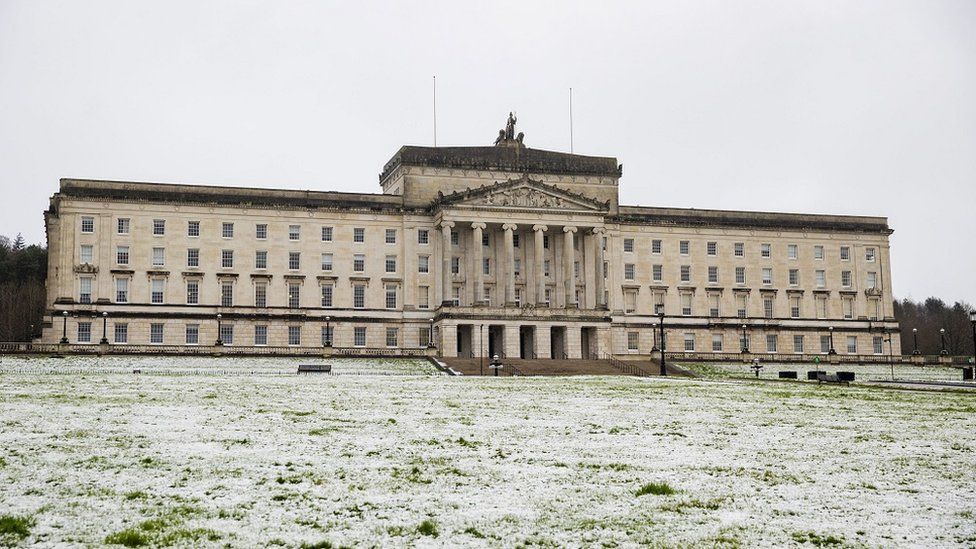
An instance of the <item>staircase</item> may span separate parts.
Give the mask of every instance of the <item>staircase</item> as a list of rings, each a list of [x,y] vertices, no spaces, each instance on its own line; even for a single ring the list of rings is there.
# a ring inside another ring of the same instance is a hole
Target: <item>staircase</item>
[[[501,359],[502,367],[498,374],[500,376],[522,375],[527,376],[563,376],[586,375],[643,375],[630,371],[626,371],[612,364],[610,360],[604,359]],[[481,362],[476,358],[441,358],[440,360],[464,375],[481,375],[483,366],[483,376],[493,376],[494,372],[490,367],[490,360],[486,358]]]

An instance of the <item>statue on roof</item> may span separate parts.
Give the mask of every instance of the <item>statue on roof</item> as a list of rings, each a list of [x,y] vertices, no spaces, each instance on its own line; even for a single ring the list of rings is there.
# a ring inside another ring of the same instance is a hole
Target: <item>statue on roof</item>
[[[516,135],[515,130],[517,119],[513,112],[510,112],[504,129],[499,130],[499,134],[494,143],[497,146],[521,146],[524,138],[524,133],[520,132]]]
[[[515,126],[518,119],[510,111],[506,126],[505,132],[506,136],[506,140],[513,140],[515,137]]]

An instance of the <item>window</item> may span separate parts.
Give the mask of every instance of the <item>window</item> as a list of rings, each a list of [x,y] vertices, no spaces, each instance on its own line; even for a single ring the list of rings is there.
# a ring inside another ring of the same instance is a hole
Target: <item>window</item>
[[[428,245],[430,241],[429,233],[429,229],[418,229],[417,236],[418,234],[418,245]]]
[[[637,292],[632,290],[627,290],[624,292],[625,306],[625,312],[631,312],[636,310]]]
[[[296,346],[301,345],[301,326],[288,326],[288,345],[292,346]]]
[[[739,334],[740,352],[744,352],[748,351],[749,347],[749,338],[748,334]]]
[[[483,301],[487,304],[491,305],[491,287],[489,286],[485,286],[482,298],[483,296]]]
[[[827,318],[827,296],[822,295],[818,295],[815,297],[816,305],[816,315],[818,319],[823,319]]]
[[[186,284],[186,304],[199,304],[199,282],[195,280],[188,280]]]
[[[81,219],[81,233],[88,234],[94,233],[94,217],[88,216],[82,216]]]
[[[623,241],[623,248],[625,253],[632,253],[634,248],[634,239],[630,238],[625,238]]]
[[[724,339],[722,334],[712,334],[712,352],[722,352],[723,350]]]
[[[485,247],[489,247],[490,245],[490,237],[489,233],[485,232],[482,235],[482,246]]]
[[[764,296],[763,299],[763,304],[764,314],[765,318],[773,318],[774,312],[774,298],[770,296]]]
[[[823,260],[824,258],[824,246],[820,245],[816,245],[818,246],[814,246],[814,259],[817,260]]]
[[[772,268],[762,268],[762,284],[767,285],[772,285]]]
[[[219,332],[219,337],[221,341],[224,345],[232,345],[234,338],[234,325],[225,323],[221,324]]]
[[[429,286],[418,286],[418,309],[429,309]]]
[[[92,277],[81,277],[79,280],[79,302],[85,304],[91,303],[92,293]]]
[[[451,258],[451,274],[460,274],[460,258],[455,256]]]
[[[872,289],[877,289],[877,272],[867,272],[867,288]]]
[[[716,256],[717,254],[717,242],[707,242],[706,247],[706,251],[708,256]]]
[[[262,308],[267,306],[267,283],[263,282],[257,282],[254,287],[254,301],[255,307],[260,307]]]
[[[116,281],[116,303],[128,303],[128,296],[129,278],[117,278]]]
[[[78,322],[77,327],[77,341],[80,343],[91,343],[91,334],[92,322]]]
[[[289,308],[295,309],[300,307],[300,293],[301,285],[298,283],[288,283],[288,304]]]
[[[522,303],[522,288],[515,288],[514,299],[514,303],[516,307],[521,307]],[[576,290],[575,297],[575,303],[579,304],[579,292],[580,291]]]
[[[385,244],[396,244],[397,238],[397,233],[396,229],[385,229]]]
[[[458,231],[451,230],[450,235],[451,246],[459,246],[459,239],[460,239]]]
[[[397,257],[393,255],[388,255],[385,259],[385,273],[395,273],[397,270]]]
[[[221,307],[233,307],[233,283],[229,281],[225,281],[220,284],[221,292]]]
[[[746,280],[745,267],[735,267],[735,280],[736,284],[745,284]]]
[[[656,292],[654,295],[654,314],[660,314],[664,313],[664,292]]]
[[[354,327],[354,345],[357,347],[365,347],[367,343],[366,332],[366,327],[356,326],[358,327]]]
[[[850,287],[852,283],[851,271],[845,271],[847,270],[841,272],[841,285],[844,287]]]
[[[695,352],[695,337],[694,333],[684,333],[684,351],[689,352]]]
[[[778,353],[778,336],[774,334],[766,334],[766,351],[769,353]]]
[[[117,264],[122,265],[129,265],[129,246],[117,246]]]
[[[624,265],[624,276],[626,280],[635,280],[635,264],[629,263]]]
[[[831,349],[830,342],[830,335],[820,335],[820,352],[825,354],[829,353]]]
[[[689,255],[690,251],[690,244],[688,240],[683,240],[679,242],[679,251],[680,255]]]
[[[321,270],[326,271],[333,271],[333,253],[321,253]]]
[[[800,312],[801,314],[800,305],[801,301],[799,296],[790,296],[790,306],[791,318],[800,318]]]
[[[429,273],[429,262],[430,256],[426,255],[418,256],[418,273]]]
[[[804,353],[804,335],[793,335],[793,349],[794,353]]]
[[[398,347],[398,329],[394,327],[386,327],[386,347]]]
[[[639,332],[627,332],[627,346],[629,351],[639,351]]]
[[[117,233],[121,235],[129,234],[130,230],[130,218],[117,218]]]
[[[720,294],[714,293],[708,296],[710,306],[709,309],[709,313],[711,317],[720,317]]]
[[[847,354],[857,354],[857,336],[847,336]]]
[[[301,229],[300,225],[289,225],[289,229],[288,233],[290,241],[296,241],[300,240],[300,229]]]
[[[186,262],[187,267],[199,267],[199,249],[187,249]]]
[[[543,263],[544,276],[546,277],[550,277],[551,275],[551,264],[549,259],[545,259]]]
[[[267,239],[268,235],[268,224],[256,224],[255,229],[255,237],[259,240],[263,240]]]
[[[365,254],[355,254],[353,260],[353,268],[354,272],[364,272],[365,264]]]
[[[332,346],[333,339],[334,335],[334,329],[331,325],[321,326],[321,345],[328,347]]]
[[[788,254],[788,259],[795,260],[798,258],[798,246],[795,244],[789,244],[787,248]]]
[[[847,296],[842,298],[843,314],[844,319],[854,319],[854,298]]]
[[[425,347],[429,345],[432,341],[430,328],[427,326],[421,326],[418,331],[418,345],[421,347]]]
[[[195,345],[199,343],[199,324],[187,324],[185,327],[185,343],[189,345]]]
[[[656,265],[652,265],[652,277],[654,282],[661,282],[663,279],[663,265],[659,264],[654,264]]]
[[[321,286],[321,307],[325,308],[329,308],[333,307],[333,299],[334,287],[330,284],[326,284]]]
[[[454,286],[452,290],[452,295],[451,304],[456,307],[461,305],[461,290],[460,286]]]
[[[162,304],[164,301],[164,280],[157,278],[151,280],[151,304]]]
[[[870,316],[871,320],[879,320],[881,317],[881,299],[873,298],[869,300],[869,305]]]
[[[160,323],[150,323],[150,344],[162,344],[164,341],[164,324]]]
[[[385,305],[387,309],[397,309],[397,285],[387,285],[385,289]]]
[[[118,344],[123,344],[127,343],[128,329],[127,323],[114,323],[114,342]]]
[[[267,269],[268,264],[267,260],[268,256],[268,252],[263,250],[255,251],[255,269]]]
[[[546,307],[549,307],[551,305],[552,297],[552,291],[550,288],[546,288],[544,294],[544,302]]]
[[[846,261],[850,260],[850,247],[848,246],[841,246],[840,249],[840,258],[842,261]]]
[[[883,354],[883,343],[884,341],[882,336],[873,336],[872,341],[873,353],[877,355]]]
[[[221,264],[222,268],[233,268],[234,264],[234,254],[233,250],[221,250]]]
[[[513,236],[513,247],[515,248],[519,248],[520,246],[520,234],[518,233],[514,233]]]
[[[89,264],[93,262],[93,245],[81,245],[80,250],[80,262],[84,264]]]
[[[365,228],[353,228],[353,243],[365,243]]]
[[[200,221],[188,221],[187,228],[187,237],[200,237]]]
[[[262,346],[267,345],[267,325],[254,325],[254,344],[257,346]]]
[[[152,250],[152,265],[155,267],[160,267],[165,265],[165,249],[160,247],[154,247]]]
[[[680,277],[681,282],[691,282],[691,266],[687,265],[682,265],[680,268]]]
[[[365,308],[365,285],[359,284],[353,285],[353,308]]]
[[[222,229],[221,234],[223,238],[233,238],[234,234],[234,224],[230,222],[222,222]]]
[[[543,234],[543,247],[544,249],[548,249],[550,248],[549,235],[547,235]]]
[[[718,283],[718,266],[708,266],[708,283]]]
[[[152,234],[155,236],[160,236],[165,234],[165,220],[154,219],[152,223]]]
[[[737,257],[744,257],[744,243],[740,242],[736,242],[738,243],[734,243],[734,256]]]
[[[300,256],[301,256],[300,252],[289,252],[288,267],[291,270],[300,270]]]
[[[333,227],[329,226],[323,226],[321,229],[321,242],[333,242]]]
[[[822,288],[826,286],[826,277],[825,270],[816,270],[815,272],[816,280],[816,286]]]
[[[788,279],[789,285],[794,286],[799,285],[799,269],[790,269],[788,272]]]
[[[747,294],[743,293],[737,293],[736,296],[737,316],[740,318],[745,318],[747,315]]]
[[[692,294],[688,293],[682,293],[681,297],[682,315],[687,316],[692,315]]]
[[[764,258],[770,258],[771,256],[771,244],[767,243],[763,243],[762,245],[761,243],[761,257]]]
[[[490,258],[483,258],[482,265],[483,274],[486,275],[491,275],[491,262]]]
[[[874,262],[876,254],[874,247],[866,247],[865,250],[865,261],[870,262]]]

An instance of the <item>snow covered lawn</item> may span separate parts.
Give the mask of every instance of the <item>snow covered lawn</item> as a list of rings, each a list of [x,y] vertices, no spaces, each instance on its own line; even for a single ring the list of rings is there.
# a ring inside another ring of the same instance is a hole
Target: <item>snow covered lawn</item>
[[[602,378],[455,378],[446,376],[140,375],[128,373],[26,374],[6,362],[0,363],[0,543],[85,545],[109,542],[156,545],[298,546],[302,544],[462,546],[808,545],[945,546],[976,544],[976,399],[974,395],[780,383]],[[246,359],[223,359],[247,370]]]

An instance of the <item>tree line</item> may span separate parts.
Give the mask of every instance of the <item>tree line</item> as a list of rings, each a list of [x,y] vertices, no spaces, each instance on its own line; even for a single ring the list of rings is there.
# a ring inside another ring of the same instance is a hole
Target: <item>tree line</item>
[[[0,234],[0,341],[26,341],[40,334],[41,324],[45,310],[45,280],[47,272],[47,248],[36,245],[25,246],[24,238],[19,233],[13,240]]]
[[[967,303],[958,301],[950,306],[941,299],[931,297],[925,300],[916,302],[910,299],[894,300],[894,315],[900,325],[902,354],[911,354],[914,349],[914,337],[913,329],[917,329],[918,351],[925,355],[938,355],[942,349],[942,338],[939,331],[944,329],[945,348],[950,355],[970,356],[974,354],[974,343],[972,337],[972,327],[968,316],[973,307]]]

